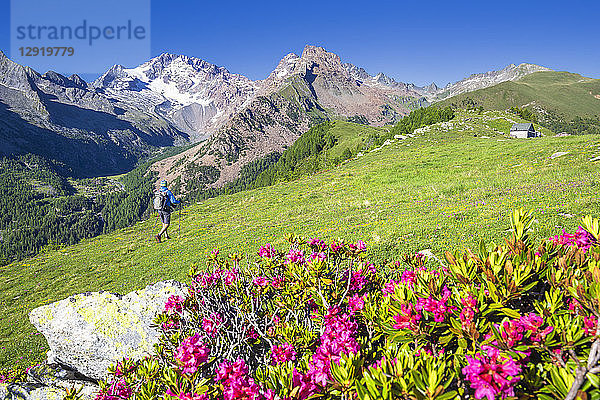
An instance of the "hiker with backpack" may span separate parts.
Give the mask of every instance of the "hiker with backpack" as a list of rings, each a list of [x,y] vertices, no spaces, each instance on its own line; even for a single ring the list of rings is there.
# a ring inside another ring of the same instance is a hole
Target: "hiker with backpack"
[[[170,239],[167,230],[170,224],[171,213],[176,205],[180,204],[180,201],[175,198],[171,191],[167,187],[167,183],[165,179],[160,182],[160,188],[156,191],[153,203],[154,209],[158,211],[163,226],[161,231],[155,236],[156,242],[161,243],[161,237],[164,233],[166,239]]]

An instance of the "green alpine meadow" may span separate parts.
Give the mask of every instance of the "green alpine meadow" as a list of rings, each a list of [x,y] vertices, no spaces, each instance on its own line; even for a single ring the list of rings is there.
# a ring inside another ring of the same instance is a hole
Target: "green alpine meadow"
[[[534,212],[532,227],[535,238],[547,238],[563,230],[575,230],[584,215],[600,215],[599,191],[600,175],[597,158],[600,154],[600,135],[556,136],[542,128],[543,137],[532,139],[509,139],[506,134],[511,124],[522,121],[515,115],[507,112],[462,110],[452,120],[417,129],[413,136],[392,140],[341,163],[299,178],[233,194],[218,196],[173,212],[172,239],[158,245],[150,239],[157,217],[152,217],[135,225],[70,246],[45,251],[33,258],[1,267],[0,286],[2,295],[1,358],[4,369],[16,364],[24,366],[41,361],[48,349],[44,340],[29,323],[27,315],[34,308],[79,293],[102,290],[125,293],[160,280],[173,279],[184,280],[191,265],[201,265],[214,248],[223,254],[238,253],[245,258],[254,257],[264,242],[283,247],[289,235],[365,241],[369,258],[378,263],[399,261],[402,254],[428,250],[441,258],[444,252],[477,247],[480,241],[501,243],[507,229],[507,219],[513,209],[522,208]],[[346,122],[334,122],[336,131],[354,150],[367,128]],[[333,148],[328,159],[339,156]]]

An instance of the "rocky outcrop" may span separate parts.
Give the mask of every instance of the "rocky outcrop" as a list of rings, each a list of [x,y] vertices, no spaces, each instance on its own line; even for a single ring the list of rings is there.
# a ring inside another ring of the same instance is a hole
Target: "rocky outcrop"
[[[58,365],[72,371],[80,376],[96,380],[106,377],[108,367],[115,362],[124,358],[139,359],[152,353],[154,344],[158,341],[159,331],[151,324],[156,315],[164,309],[164,304],[171,295],[184,295],[184,285],[175,281],[157,283],[123,296],[107,292],[99,292],[78,294],[58,302],[46,305],[32,310],[29,316],[31,322],[45,337],[49,346],[48,363]]]

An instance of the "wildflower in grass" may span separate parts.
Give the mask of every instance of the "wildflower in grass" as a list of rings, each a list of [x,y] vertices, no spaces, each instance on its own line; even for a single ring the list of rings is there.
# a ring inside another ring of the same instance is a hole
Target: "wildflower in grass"
[[[406,304],[401,304],[401,313],[392,317],[396,323],[392,325],[394,329],[408,329],[414,332],[418,332],[418,323],[422,316],[417,312],[415,312],[415,306],[410,303]]]
[[[490,346],[482,346],[483,353],[478,353],[472,356],[466,355],[467,365],[462,371],[471,388],[475,390],[475,399],[487,398],[489,400],[494,400],[499,394],[502,399],[514,396],[514,386],[520,379],[521,367],[509,356],[503,356],[497,348]]]
[[[301,250],[295,250],[293,249],[289,251],[289,252],[286,256],[286,264],[295,263],[301,265],[305,263],[306,262],[304,258],[304,252]]]
[[[211,255],[214,257],[218,256],[219,252],[219,249],[215,248],[211,251]]]
[[[186,338],[177,349],[174,357],[181,367],[183,374],[192,374],[196,372],[201,365],[207,361],[211,350],[201,342],[198,334]]]
[[[259,252],[259,256],[263,258],[267,258],[271,259],[275,257],[276,253],[274,247],[269,243],[268,243],[264,246],[260,247]]]
[[[288,343],[284,343],[281,345],[276,345],[272,347],[271,352],[271,356],[274,364],[278,364],[283,362],[292,361],[296,359],[296,352],[293,347],[293,346]]]
[[[173,311],[178,312],[176,313],[181,313],[182,311],[184,299],[182,297],[175,295],[171,295],[173,296],[170,296],[165,304],[165,312],[169,313]]]

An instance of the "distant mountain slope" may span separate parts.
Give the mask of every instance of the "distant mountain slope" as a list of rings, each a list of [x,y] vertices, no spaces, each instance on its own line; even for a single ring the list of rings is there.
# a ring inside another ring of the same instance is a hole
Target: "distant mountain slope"
[[[291,53],[286,55],[266,80],[260,82],[260,90],[229,121],[206,141],[184,153],[156,164],[154,169],[164,178],[171,181],[179,179],[185,192],[185,183],[207,178],[205,174],[210,173],[209,185],[215,187],[231,182],[238,176],[242,166],[273,152],[281,152],[312,126],[323,121],[336,118],[358,117],[373,125],[391,124],[410,111],[399,97],[419,98],[418,94],[401,87],[396,88],[364,85],[350,74],[337,55],[315,46],[306,46],[301,57]]]
[[[424,93],[430,101],[437,101],[456,96],[460,94],[477,90],[493,86],[508,81],[515,81],[535,72],[546,71],[551,71],[550,69],[533,64],[528,64],[524,63],[519,65],[511,64],[499,71],[490,71],[483,73],[474,74],[460,81],[450,84],[443,88],[431,88],[427,87]]]
[[[561,120],[567,122],[577,117],[596,118],[600,117],[600,80],[583,77],[581,75],[565,72],[546,71],[530,74],[516,81],[506,82],[487,88],[468,93],[461,94],[439,103],[441,105],[449,105],[453,103],[460,106],[463,102],[470,101],[487,109],[496,110],[505,110],[511,107],[528,107],[536,113],[540,121],[551,125]]]
[[[383,88],[390,88],[405,91],[408,96],[415,97],[424,97],[421,101],[422,105],[425,105],[461,94],[496,85],[503,82],[517,80],[531,73],[542,71],[551,71],[548,68],[532,64],[528,64],[524,63],[519,65],[511,64],[500,70],[473,74],[466,78],[454,83],[450,83],[441,89],[434,83],[421,87],[411,83],[398,82],[381,72],[372,77],[362,68],[357,67],[352,64],[347,63],[343,66],[353,78],[366,85]]]
[[[127,69],[120,65],[115,65],[91,85],[108,96],[140,109],[153,110],[174,124],[179,129],[189,134],[195,140],[206,138],[222,125],[252,97],[259,87],[259,83],[253,81],[241,75],[231,73],[223,67],[219,67],[197,58],[165,53],[135,68]]]
[[[169,146],[187,139],[187,135],[181,132],[156,113],[143,109],[135,108],[105,96],[91,87],[76,75],[66,77],[51,71],[42,75],[29,68],[13,62],[0,52],[0,156],[7,156],[32,153],[64,163],[77,176],[92,176],[122,173],[133,168],[137,160],[158,146]]]

